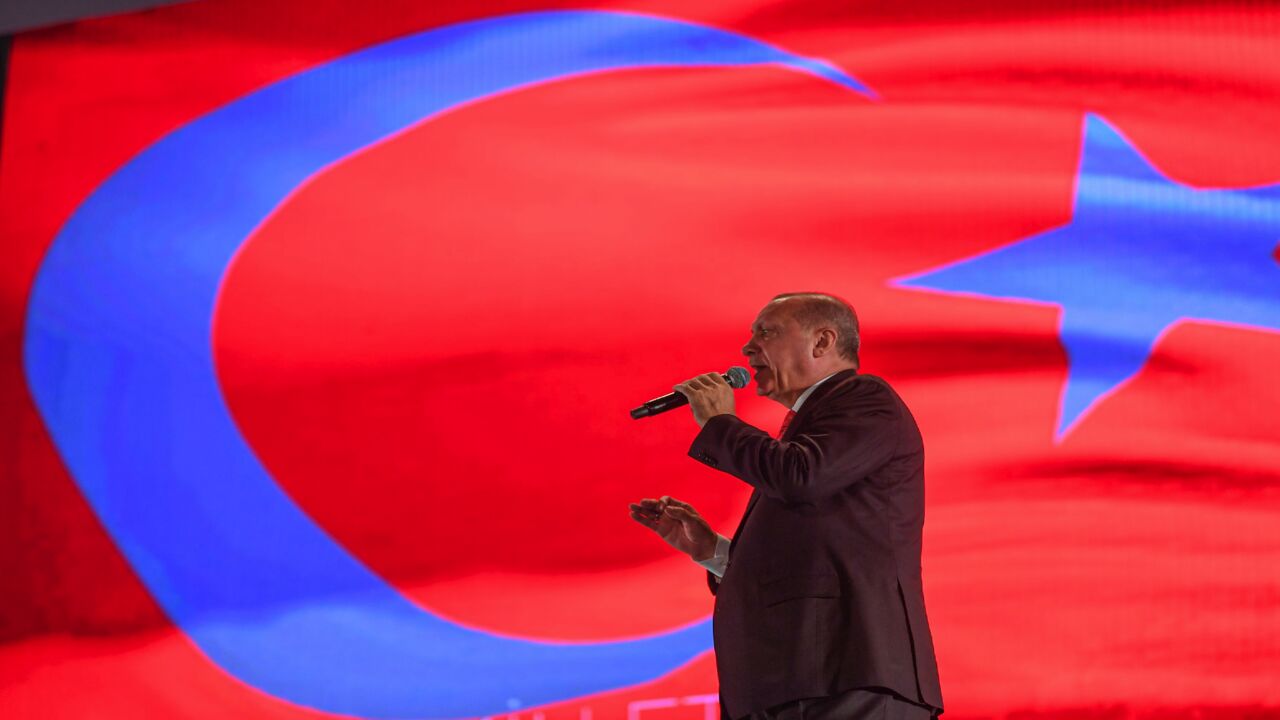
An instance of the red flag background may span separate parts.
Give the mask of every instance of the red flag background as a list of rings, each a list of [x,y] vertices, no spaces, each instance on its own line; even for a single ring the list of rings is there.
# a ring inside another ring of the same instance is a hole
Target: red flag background
[[[1059,439],[1053,435],[1067,366],[1055,307],[895,288],[889,281],[980,253],[1069,222],[1085,112],[1107,119],[1168,177],[1194,188],[1239,188],[1280,183],[1280,10],[1267,3],[762,3],[725,0],[704,3],[632,2],[599,5],[710,24],[831,62],[876,90],[877,102],[779,67],[645,69],[596,74],[527,88],[457,110],[339,162],[297,189],[249,239],[226,275],[212,331],[217,373],[238,426],[278,484],[345,548],[420,605],[464,624],[518,637],[585,641],[642,635],[706,617],[711,606],[698,570],[627,519],[626,502],[667,493],[691,502],[726,535],[744,508],[749,488],[683,457],[697,426],[678,412],[636,425],[624,410],[687,376],[734,363],[756,310],[776,292],[822,288],[851,299],[863,319],[863,369],[891,380],[920,420],[928,453],[924,579],[949,717],[1280,717],[1280,331],[1185,321],[1160,336],[1142,370]],[[209,660],[165,617],[80,496],[35,410],[21,365],[25,307],[42,255],[71,213],[109,175],[167,133],[252,91],[365,46],[464,20],[553,7],[553,2],[389,3],[207,1],[22,34],[13,45],[0,160],[0,412],[4,501],[0,505],[0,716],[40,718],[324,717],[243,684]],[[715,697],[714,661],[708,654],[652,683],[543,707],[543,718],[702,718]],[[740,414],[773,429],[783,409],[740,392]],[[497,417],[508,426],[501,455],[473,431]]]

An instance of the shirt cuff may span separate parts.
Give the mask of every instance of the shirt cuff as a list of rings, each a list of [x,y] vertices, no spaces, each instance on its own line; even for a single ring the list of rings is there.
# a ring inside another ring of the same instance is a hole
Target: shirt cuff
[[[712,557],[702,561],[698,561],[698,564],[705,568],[717,577],[722,577],[727,568],[729,556],[730,539],[722,535],[717,534],[717,541],[715,550]]]

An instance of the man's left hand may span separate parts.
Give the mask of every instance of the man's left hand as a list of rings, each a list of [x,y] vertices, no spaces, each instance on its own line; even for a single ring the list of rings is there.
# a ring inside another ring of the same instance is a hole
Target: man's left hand
[[[706,373],[674,386],[674,390],[687,397],[695,420],[701,428],[707,420],[717,415],[726,414],[735,415],[733,390],[720,373]]]

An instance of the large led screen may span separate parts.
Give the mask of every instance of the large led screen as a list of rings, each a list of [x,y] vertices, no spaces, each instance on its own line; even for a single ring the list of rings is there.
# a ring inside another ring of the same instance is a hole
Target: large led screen
[[[501,718],[509,720],[676,720],[720,717],[705,572],[628,518],[628,502],[667,494],[693,504],[722,534],[732,534],[752,488],[686,456],[697,428],[686,409],[636,421],[626,411],[694,375],[739,364],[755,313],[778,292],[821,290],[849,299],[862,320],[862,371],[888,379],[920,422],[927,456],[923,580],[948,718],[1280,718],[1280,7],[1268,3],[948,2],[398,2],[206,0],[24,33],[13,38],[0,144],[0,490],[0,716],[23,718]],[[786,409],[745,389],[736,395],[741,418],[774,432]]]

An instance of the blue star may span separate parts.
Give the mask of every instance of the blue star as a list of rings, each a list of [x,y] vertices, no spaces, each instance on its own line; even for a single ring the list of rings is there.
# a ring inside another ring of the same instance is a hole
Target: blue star
[[[1161,333],[1183,319],[1280,331],[1280,266],[1272,256],[1280,237],[1280,184],[1237,190],[1197,189],[1172,180],[1155,168],[1122,134],[1098,116],[1087,114],[1075,192],[1073,217],[1067,224],[977,256],[892,281],[899,286],[1047,304],[1060,306],[1060,337],[1068,358],[1068,377],[1062,390],[1056,439],[1062,439],[1095,405],[1140,371]]]

